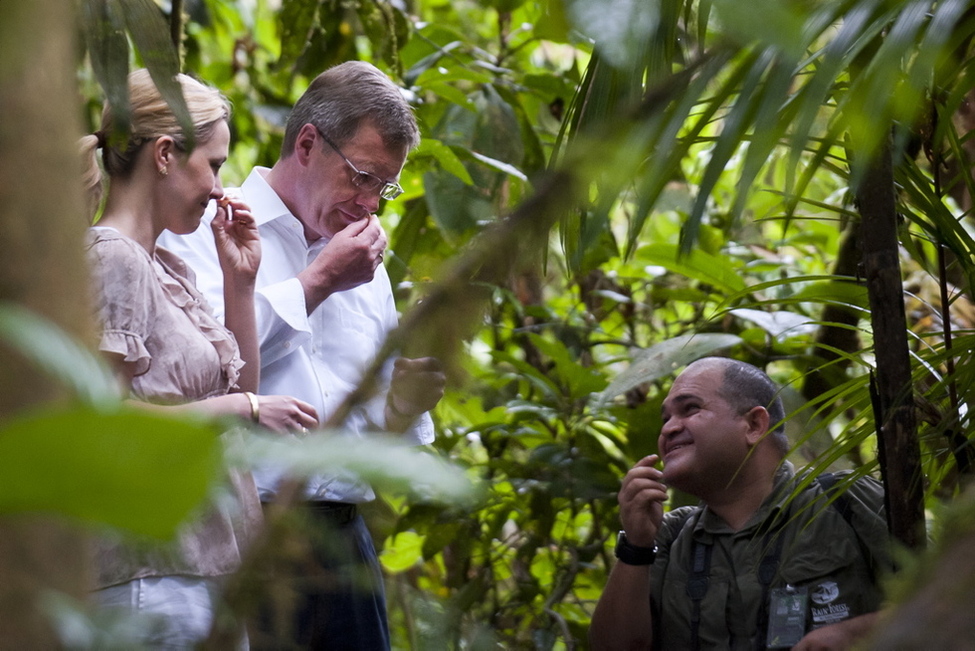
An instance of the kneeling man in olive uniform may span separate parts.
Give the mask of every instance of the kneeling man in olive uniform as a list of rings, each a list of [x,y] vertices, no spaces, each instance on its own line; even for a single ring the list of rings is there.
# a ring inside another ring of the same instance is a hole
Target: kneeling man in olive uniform
[[[623,527],[616,548],[617,560],[591,622],[590,639],[593,649],[695,650],[700,649],[845,649],[871,630],[883,599],[876,578],[891,567],[881,485],[870,477],[851,482],[842,473],[798,477],[785,457],[789,447],[783,428],[784,411],[774,383],[758,368],[732,359],[712,357],[696,361],[677,377],[663,405],[663,424],[658,443],[659,454],[646,457],[627,473],[618,496]],[[663,512],[669,486],[701,498],[701,505]]]

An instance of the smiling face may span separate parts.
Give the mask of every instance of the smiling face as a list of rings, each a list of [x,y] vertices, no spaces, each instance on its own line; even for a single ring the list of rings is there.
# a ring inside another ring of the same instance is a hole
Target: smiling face
[[[663,405],[663,425],[658,441],[659,450],[664,465],[663,478],[665,483],[706,500],[711,491],[726,489],[740,470],[751,448],[749,434],[753,426],[745,415],[739,414],[721,394],[724,370],[720,364],[699,363],[690,366],[676,379]]]
[[[304,225],[306,238],[311,241],[324,237],[330,238],[350,224],[366,218],[379,208],[380,190],[359,188],[353,183],[354,171],[336,150],[324,140],[315,128],[309,124],[301,132],[298,138],[298,147],[306,146],[310,152],[308,174],[302,188],[303,206],[298,216]],[[342,153],[356,168],[388,181],[397,181],[405,162],[407,150],[391,150],[386,147],[378,131],[369,123],[365,123],[351,140],[337,144]]]
[[[165,228],[177,234],[187,234],[195,231],[210,200],[223,197],[223,189],[219,174],[220,169],[227,158],[230,140],[230,131],[226,122],[221,120],[215,126],[212,136],[204,142],[199,142],[190,154],[173,148],[168,156],[167,173],[163,179],[165,208]]]

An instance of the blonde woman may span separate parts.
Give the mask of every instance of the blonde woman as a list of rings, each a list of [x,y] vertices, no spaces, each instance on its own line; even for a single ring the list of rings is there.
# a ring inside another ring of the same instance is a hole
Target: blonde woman
[[[123,386],[135,400],[172,409],[236,415],[279,432],[300,431],[318,424],[313,406],[288,396],[255,396],[260,376],[254,309],[254,285],[260,258],[259,233],[246,204],[224,199],[218,172],[227,157],[230,139],[228,103],[219,92],[183,74],[178,77],[193,121],[195,146],[190,151],[188,140],[145,69],[130,74],[131,132],[126,142],[113,141],[113,111],[106,105],[99,131],[81,140],[92,209],[99,204],[103,186],[108,188],[102,215],[90,232],[88,248],[102,330],[99,348],[111,362]],[[221,577],[236,570],[249,531],[260,522],[260,503],[250,475],[231,477],[238,500],[234,509],[212,507],[206,516],[182,528],[177,541],[163,549],[118,541],[102,543],[99,548],[97,601],[104,606],[117,606],[160,615],[145,642],[156,647],[188,647],[205,637],[212,623],[213,597]],[[193,233],[210,201],[218,200],[213,227],[224,277],[225,324],[219,323],[196,288],[193,273],[180,258],[155,244],[164,228],[176,233]]]

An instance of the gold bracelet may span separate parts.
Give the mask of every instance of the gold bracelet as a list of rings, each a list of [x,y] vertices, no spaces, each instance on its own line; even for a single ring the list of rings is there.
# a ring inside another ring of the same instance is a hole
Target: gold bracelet
[[[252,392],[244,392],[245,397],[248,399],[251,411],[251,420],[255,423],[260,423],[260,409],[258,399]]]

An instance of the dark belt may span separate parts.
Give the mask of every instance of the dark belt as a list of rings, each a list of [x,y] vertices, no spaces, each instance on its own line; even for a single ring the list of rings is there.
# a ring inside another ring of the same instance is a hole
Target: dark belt
[[[335,525],[342,526],[351,523],[357,516],[357,504],[329,501],[315,501],[300,502],[301,508],[316,516],[326,519]]]

